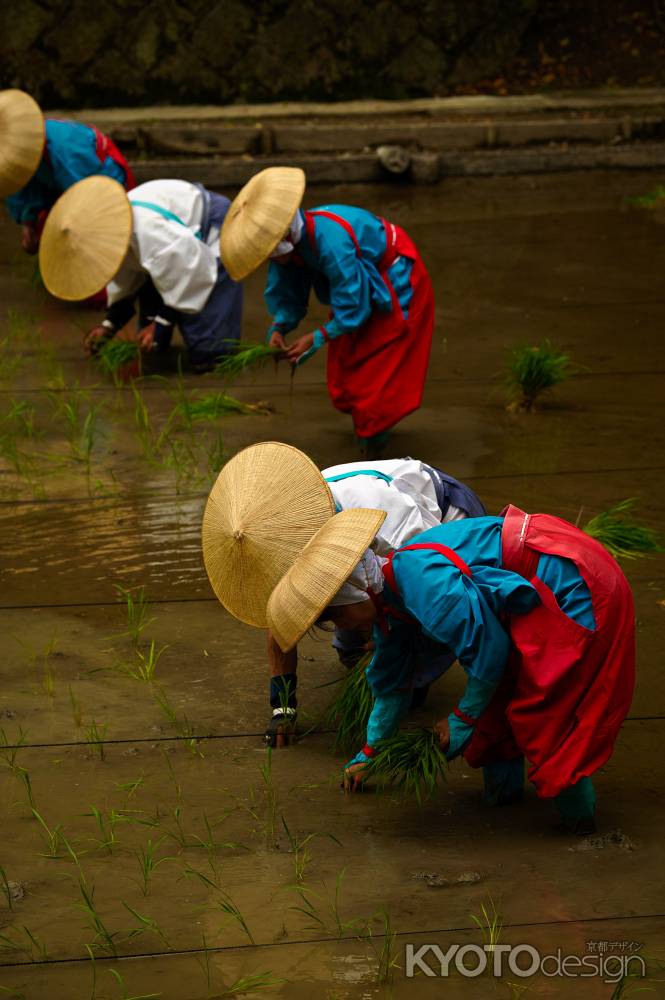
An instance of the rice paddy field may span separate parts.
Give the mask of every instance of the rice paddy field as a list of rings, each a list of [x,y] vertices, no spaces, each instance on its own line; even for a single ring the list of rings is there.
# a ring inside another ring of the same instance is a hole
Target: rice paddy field
[[[402,998],[629,997],[642,988],[665,997],[665,869],[663,865],[665,556],[623,562],[634,591],[638,622],[638,679],[635,699],[612,758],[597,776],[599,834],[580,841],[558,831],[554,807],[529,792],[521,803],[493,810],[481,799],[482,776],[457,760],[434,795],[417,800],[391,787],[350,796],[340,789],[341,768],[349,754],[336,745],[329,707],[344,671],[326,640],[307,639],[300,647],[300,743],[268,753],[260,737],[269,717],[265,636],[231,618],[214,599],[201,561],[200,522],[207,491],[223,462],[248,443],[278,438],[304,449],[322,466],[357,459],[349,422],[327,400],[323,355],[291,377],[270,359],[255,372],[188,375],[175,351],[158,369],[139,369],[131,351],[120,351],[124,371],[83,357],[82,338],[97,316],[49,299],[19,247],[18,233],[5,218],[0,228],[0,510],[2,525],[0,632],[0,996],[30,1000],[201,1000],[233,996],[331,1000]],[[662,213],[630,202],[656,187],[655,175],[628,172],[444,181],[439,187],[310,189],[309,203],[360,203],[404,226],[417,242],[436,285],[437,325],[424,406],[397,428],[388,454],[419,457],[469,482],[495,514],[508,502],[584,523],[632,496],[642,524],[665,536],[664,291],[665,237]],[[493,974],[406,977],[405,945],[528,944],[543,955],[643,955],[648,976],[596,975],[573,982],[565,976]],[[566,357],[567,374],[528,406],[507,407],[511,350],[547,342]],[[458,665],[435,686],[410,721],[426,727],[448,714],[464,686]],[[266,327],[260,273],[247,283],[244,340],[261,343]],[[255,408],[227,406],[223,394]]]

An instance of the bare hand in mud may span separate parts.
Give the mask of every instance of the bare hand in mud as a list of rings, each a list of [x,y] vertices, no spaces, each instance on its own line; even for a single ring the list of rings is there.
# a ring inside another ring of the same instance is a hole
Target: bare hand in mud
[[[155,334],[155,324],[154,322],[147,325],[139,331],[138,338],[139,347],[141,351],[146,352],[151,350],[154,342]]]
[[[293,364],[297,363],[300,357],[308,351],[313,345],[314,333],[309,333],[298,338],[286,351],[286,358]]]
[[[38,253],[40,239],[36,227],[30,223],[23,226],[22,233],[22,248],[27,254],[34,255]]]
[[[435,724],[434,729],[439,738],[440,746],[445,753],[449,748],[450,742],[450,731],[448,719],[446,718],[441,720]]]
[[[278,331],[274,331],[270,338],[269,345],[272,349],[280,350],[286,352],[288,348],[285,340],[283,335]]]
[[[368,777],[368,769],[366,763],[360,762],[350,766],[344,770],[343,779],[343,785],[345,792],[362,792],[366,778]]]
[[[102,325],[98,325],[90,330],[86,335],[83,342],[84,352],[88,357],[96,355],[105,342],[113,337],[114,333]]]

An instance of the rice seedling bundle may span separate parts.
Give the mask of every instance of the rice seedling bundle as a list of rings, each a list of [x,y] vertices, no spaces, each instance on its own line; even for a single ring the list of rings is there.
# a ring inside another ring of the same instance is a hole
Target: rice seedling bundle
[[[506,385],[510,400],[508,409],[514,411],[519,410],[530,411],[534,409],[536,399],[544,392],[563,382],[570,373],[570,357],[547,340],[536,346],[522,345],[510,350],[506,376]]]
[[[257,369],[264,366],[270,359],[277,361],[282,352],[265,344],[256,344],[233,341],[228,341],[226,346],[230,352],[218,362],[215,368],[215,373],[230,379],[235,379],[249,369]]]
[[[420,727],[401,731],[393,737],[378,742],[375,748],[376,752],[369,765],[369,774],[389,782],[407,796],[414,795],[419,804],[433,796],[437,790],[439,778],[445,778],[446,759],[437,734],[433,729]]]
[[[630,204],[640,208],[649,209],[665,204],[665,186],[661,185],[657,185],[654,190],[643,195],[634,197],[629,199]]]
[[[188,423],[215,420],[222,416],[234,413],[267,415],[272,412],[270,404],[264,401],[252,404],[243,402],[232,397],[223,392],[210,394],[193,400],[184,400],[176,406],[178,411]]]
[[[631,514],[637,498],[628,498],[592,518],[583,528],[586,533],[600,542],[615,559],[634,559],[653,553],[662,551],[657,533],[643,524]]]
[[[120,339],[116,337],[105,342],[94,357],[102,371],[113,376],[123,367],[139,359],[140,355],[140,350],[137,342]]]
[[[371,653],[361,658],[355,666],[350,669],[341,681],[340,691],[326,713],[326,723],[337,728],[333,749],[352,749],[365,741],[367,724],[373,706],[374,700],[365,672],[371,658]]]

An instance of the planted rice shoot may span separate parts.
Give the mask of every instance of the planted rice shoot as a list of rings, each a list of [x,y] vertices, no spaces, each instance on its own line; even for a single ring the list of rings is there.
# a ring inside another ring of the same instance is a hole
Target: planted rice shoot
[[[179,413],[188,424],[205,421],[212,421],[229,414],[252,414],[267,415],[272,412],[272,407],[267,401],[261,401],[253,404],[240,401],[223,392],[219,392],[184,401],[178,404]]]
[[[634,559],[663,551],[656,532],[642,524],[631,512],[638,498],[628,498],[594,517],[584,525],[583,530],[602,544],[615,559]]]
[[[218,362],[215,368],[215,374],[234,380],[248,370],[261,368],[270,360],[277,361],[283,352],[264,344],[244,343],[240,341],[226,341],[226,348],[230,352]]]
[[[95,748],[101,760],[105,760],[105,753],[104,740],[105,742],[108,727],[106,724],[100,725],[93,719],[85,731],[85,741]]]
[[[150,606],[145,597],[145,587],[130,589],[116,583],[115,589],[119,597],[125,602],[127,619],[127,630],[121,634],[129,637],[134,645],[138,644],[146,627],[155,620],[149,617]]]
[[[239,978],[222,992],[221,997],[234,996],[246,993],[252,993],[258,990],[273,988],[286,982],[286,980],[277,978],[270,972],[266,971],[247,975]]]
[[[428,728],[418,727],[401,731],[389,739],[378,741],[375,748],[376,752],[367,769],[367,776],[378,777],[391,784],[406,796],[414,795],[419,805],[429,799],[436,793],[440,779],[445,778],[446,760],[436,732]]]
[[[63,830],[62,825],[58,825],[51,829],[36,808],[32,807],[31,811],[33,816],[40,826],[46,842],[47,852],[43,857],[54,858],[61,857],[61,849],[64,843]]]
[[[148,895],[150,880],[157,868],[163,863],[177,860],[172,856],[164,856],[160,858],[156,857],[155,853],[165,839],[165,835],[158,839],[154,845],[150,838],[145,845],[134,850],[134,855],[138,862],[141,879],[140,884],[141,890],[144,896]]]
[[[493,952],[500,941],[503,927],[503,922],[494,902],[493,898],[489,895],[489,901],[487,905],[485,903],[481,904],[480,915],[470,914],[471,919],[481,931],[488,951]]]
[[[116,337],[105,342],[95,356],[95,360],[102,371],[112,376],[115,380],[120,370],[140,358],[140,350],[137,342]]]
[[[651,209],[665,203],[665,186],[661,185],[657,185],[652,191],[648,192],[644,195],[632,197],[628,202],[638,208]]]
[[[160,993],[154,993],[134,995],[130,996],[128,992],[123,978],[117,970],[111,968],[104,971],[113,976],[120,987],[122,991],[121,1000],[158,1000],[163,995]],[[94,1000],[95,996],[94,991],[92,1000]],[[92,959],[94,964],[94,956]]]
[[[356,665],[349,669],[339,683],[341,685],[339,693],[326,712],[325,724],[337,727],[333,749],[346,749],[356,746],[365,740],[367,724],[374,702],[374,698],[365,673],[372,656],[368,653],[360,659]]]
[[[518,411],[530,412],[534,410],[536,401],[542,394],[565,380],[570,373],[570,357],[552,344],[548,339],[537,346],[522,345],[510,350],[505,381],[509,397],[508,409],[513,412]]]

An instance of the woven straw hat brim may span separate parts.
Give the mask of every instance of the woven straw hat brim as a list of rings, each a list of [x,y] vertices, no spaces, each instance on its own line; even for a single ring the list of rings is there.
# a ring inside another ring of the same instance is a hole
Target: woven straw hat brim
[[[103,176],[91,176],[76,183],[61,195],[48,216],[40,242],[39,257],[40,269],[44,283],[49,292],[60,299],[74,301],[84,300],[102,290],[118,273],[129,247],[133,220],[130,202],[122,185],[111,178]]]
[[[272,167],[264,170],[252,177],[236,197],[229,208],[222,227],[220,238],[220,251],[223,264],[232,279],[238,281],[244,279],[266,260],[283,237],[302,201],[306,181],[304,171],[299,168],[285,167]]]
[[[248,624],[265,628],[267,624],[266,609],[271,592],[318,529],[334,515],[335,507],[331,493],[320,471],[307,455],[293,447],[279,442],[264,442],[246,448],[231,459],[221,471],[210,493],[203,516],[202,535],[203,558],[211,585],[218,599],[233,616]]]
[[[29,94],[17,89],[0,90],[0,197],[4,198],[18,191],[27,184],[38,168],[43,154],[45,139],[44,119],[39,106]]]
[[[348,578],[375,536],[386,515],[384,511],[362,508],[343,510],[329,520],[316,534],[277,585],[269,598],[267,610],[267,624],[283,652],[290,650],[316,621]]]

